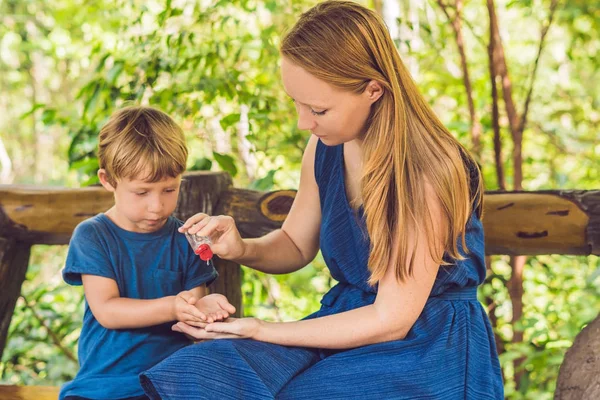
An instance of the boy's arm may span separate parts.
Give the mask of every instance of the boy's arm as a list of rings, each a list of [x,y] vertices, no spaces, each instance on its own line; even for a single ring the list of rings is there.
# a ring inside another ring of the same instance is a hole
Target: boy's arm
[[[94,275],[82,274],[81,278],[84,286],[85,297],[94,316],[102,326],[108,329],[122,329],[148,327],[177,320],[176,305],[176,296],[168,296],[152,300],[121,298],[116,282],[112,279]],[[197,299],[204,297],[207,292],[205,285],[194,288],[188,291]],[[190,318],[197,318],[202,319],[202,314],[194,307],[190,305]]]

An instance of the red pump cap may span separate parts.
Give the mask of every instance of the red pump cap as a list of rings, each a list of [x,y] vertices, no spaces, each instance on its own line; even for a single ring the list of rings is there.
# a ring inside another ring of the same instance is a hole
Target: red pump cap
[[[213,252],[207,244],[201,244],[194,252],[202,259],[200,260],[206,261],[210,260],[213,256]]]

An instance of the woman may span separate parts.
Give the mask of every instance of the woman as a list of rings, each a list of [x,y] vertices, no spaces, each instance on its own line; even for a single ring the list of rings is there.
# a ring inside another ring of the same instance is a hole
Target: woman
[[[284,88],[296,103],[299,128],[312,132],[305,152],[298,194],[282,228],[258,239],[241,239],[231,217],[197,214],[181,228],[216,238],[211,249],[220,257],[272,274],[294,272],[312,261],[320,247],[328,267],[339,284],[323,297],[321,310],[301,321],[275,323],[246,318],[196,327],[179,323],[173,329],[204,341],[181,350],[140,376],[144,388],[151,399],[274,399],[360,398],[387,399],[503,399],[502,379],[490,323],[475,294],[485,275],[483,230],[480,222],[482,185],[476,164],[436,117],[413,83],[382,20],[373,12],[353,2],[326,1],[306,12],[283,40],[281,70]]]

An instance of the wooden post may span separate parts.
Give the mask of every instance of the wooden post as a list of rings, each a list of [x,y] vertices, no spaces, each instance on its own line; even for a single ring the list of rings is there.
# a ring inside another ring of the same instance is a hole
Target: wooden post
[[[295,196],[296,191],[279,191],[271,193],[265,193],[249,190],[231,188],[229,191],[222,193],[215,214],[220,215],[229,215],[235,217],[236,225],[242,237],[247,238],[259,237],[281,226],[290,209]],[[229,300],[237,309],[237,316],[243,316],[241,285],[241,270],[239,265],[230,261],[218,259],[217,264],[220,277],[215,283],[214,292],[226,294]]]
[[[21,286],[25,279],[30,253],[31,245],[9,238],[0,237],[0,281],[2,288],[0,292],[0,359],[6,343],[9,327],[16,303],[21,291]]]
[[[180,192],[178,207],[175,211],[175,216],[184,221],[195,214],[201,212],[210,215],[220,214],[218,207],[219,202],[224,193],[232,187],[231,177],[227,174],[218,174],[202,172],[187,173]],[[214,264],[220,277],[210,286],[210,291],[214,293],[220,293],[226,296],[232,305],[236,306],[236,316],[241,316],[242,307],[241,284],[241,270],[239,264],[214,257]]]

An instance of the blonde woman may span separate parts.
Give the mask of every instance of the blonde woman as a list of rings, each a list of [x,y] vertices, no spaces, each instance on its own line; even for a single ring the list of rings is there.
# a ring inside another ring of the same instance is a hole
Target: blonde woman
[[[281,44],[283,86],[296,105],[299,127],[311,133],[303,159],[300,187],[290,212],[282,228],[258,239],[242,239],[231,217],[196,214],[180,229],[216,237],[213,250],[218,256],[276,275],[296,271],[308,264],[320,248],[332,275],[339,283],[324,296],[321,309],[302,321],[277,323],[245,318],[195,326],[179,322],[173,329],[205,341],[179,351],[140,376],[142,384],[150,399],[491,399],[503,399],[502,379],[490,322],[475,293],[485,276],[483,231],[481,221],[481,178],[475,162],[441,123],[420,94],[402,62],[382,20],[373,12],[353,2],[327,1],[303,14]]]

